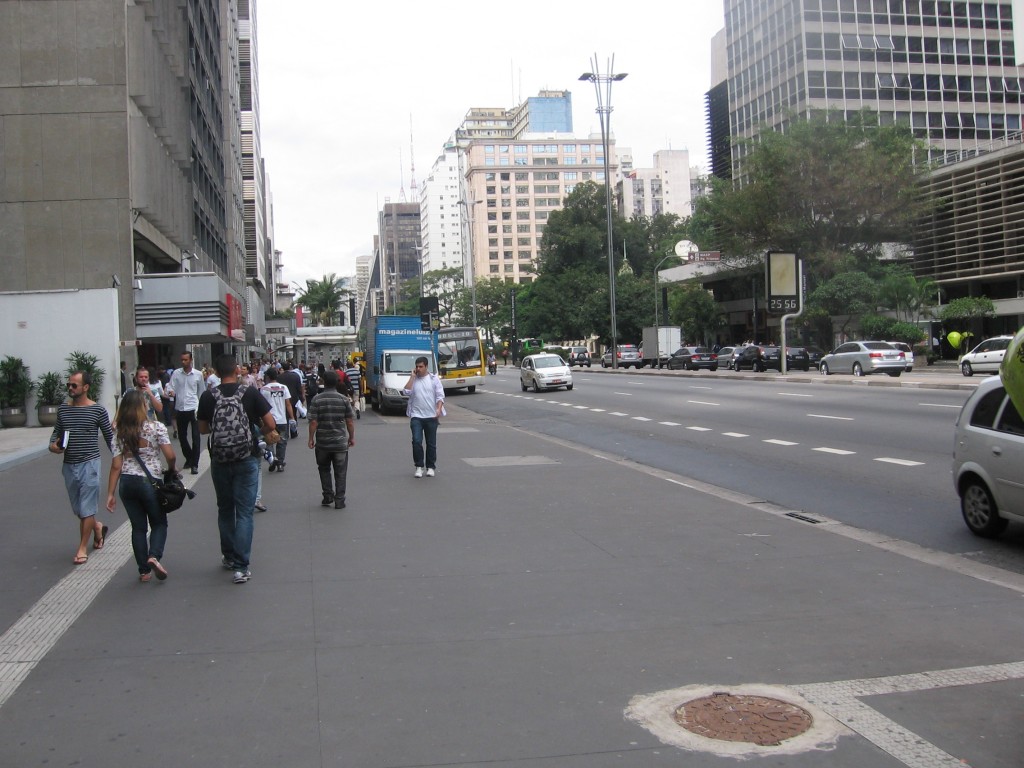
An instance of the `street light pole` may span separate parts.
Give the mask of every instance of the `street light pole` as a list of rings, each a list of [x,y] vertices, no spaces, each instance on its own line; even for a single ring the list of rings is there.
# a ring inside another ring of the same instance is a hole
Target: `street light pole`
[[[654,324],[656,340],[655,353],[655,363],[659,368],[661,367],[660,358],[660,337],[658,307],[659,303],[658,292],[658,271],[661,265],[667,260],[674,257],[674,252],[667,255],[658,262],[654,270],[654,312]]]
[[[594,84],[597,102],[597,111],[601,128],[604,157],[604,170],[606,194],[607,244],[608,257],[612,354],[612,367],[617,369],[617,335],[615,271],[614,265],[612,197],[610,171],[610,123],[612,82],[624,80],[626,73],[614,73],[614,54],[608,61],[607,71],[603,74],[599,71],[596,52],[591,61],[591,71],[583,74],[579,77],[579,81],[588,81]],[[602,94],[602,86],[606,88]]]
[[[423,299],[424,293],[423,256],[424,247],[420,246],[413,246],[417,254],[417,261],[419,269],[419,298]]]

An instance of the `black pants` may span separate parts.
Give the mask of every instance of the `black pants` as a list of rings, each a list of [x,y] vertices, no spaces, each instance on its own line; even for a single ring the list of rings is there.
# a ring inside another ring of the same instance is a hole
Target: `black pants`
[[[182,451],[182,457],[186,465],[193,467],[198,467],[201,451],[201,444],[197,417],[195,411],[175,411],[176,426]]]
[[[344,502],[346,497],[348,454],[348,450],[327,450],[317,447],[314,452],[321,482],[322,490],[325,495],[333,496],[336,502]]]

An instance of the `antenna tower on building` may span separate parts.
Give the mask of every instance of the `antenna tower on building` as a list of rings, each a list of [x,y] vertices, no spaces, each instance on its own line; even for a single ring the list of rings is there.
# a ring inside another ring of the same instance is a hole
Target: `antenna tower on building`
[[[399,203],[406,203],[406,197],[404,187],[404,166],[401,149],[399,147],[400,180],[400,190]]]
[[[411,174],[410,193],[414,202],[419,199],[418,188],[415,176],[415,161],[413,135],[413,129],[412,116],[410,113],[410,154]]]

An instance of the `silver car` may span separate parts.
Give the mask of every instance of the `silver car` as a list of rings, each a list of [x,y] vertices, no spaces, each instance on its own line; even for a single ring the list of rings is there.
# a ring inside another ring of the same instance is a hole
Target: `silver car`
[[[956,422],[953,467],[955,487],[960,499],[963,518],[968,528],[980,537],[995,537],[1004,531],[1010,521],[1024,522],[1024,478],[1020,469],[1024,466],[1024,419],[1007,394],[998,375],[984,380],[966,401]]]
[[[830,375],[834,373],[850,373],[856,377],[883,372],[893,377],[899,377],[906,368],[905,354],[885,341],[854,341],[844,343],[822,358],[819,364],[819,372],[823,375]]]
[[[615,365],[621,368],[627,368],[632,366],[638,369],[643,367],[643,360],[640,355],[638,348],[632,344],[617,345],[616,359],[617,358]],[[612,352],[609,350],[604,353],[602,360],[602,367],[607,368],[613,366],[612,357]]]
[[[974,372],[981,372],[998,373],[1006,351],[1013,337],[1008,335],[987,339],[979,344],[961,358],[960,363],[961,370],[964,376],[972,376]]]
[[[527,391],[531,385],[536,393],[546,389],[556,389],[564,386],[568,391],[573,389],[572,373],[571,369],[559,355],[547,353],[527,355],[521,362],[520,371],[521,387],[522,391]]]

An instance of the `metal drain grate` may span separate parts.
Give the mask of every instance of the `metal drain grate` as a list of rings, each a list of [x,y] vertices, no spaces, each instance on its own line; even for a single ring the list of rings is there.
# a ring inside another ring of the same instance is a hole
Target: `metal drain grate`
[[[672,716],[678,725],[697,735],[722,741],[741,742],[765,746],[779,746],[782,742],[807,732],[814,725],[811,715],[801,707],[778,699],[751,695],[737,695],[724,692],[717,692],[711,695],[689,701],[678,707]]]

